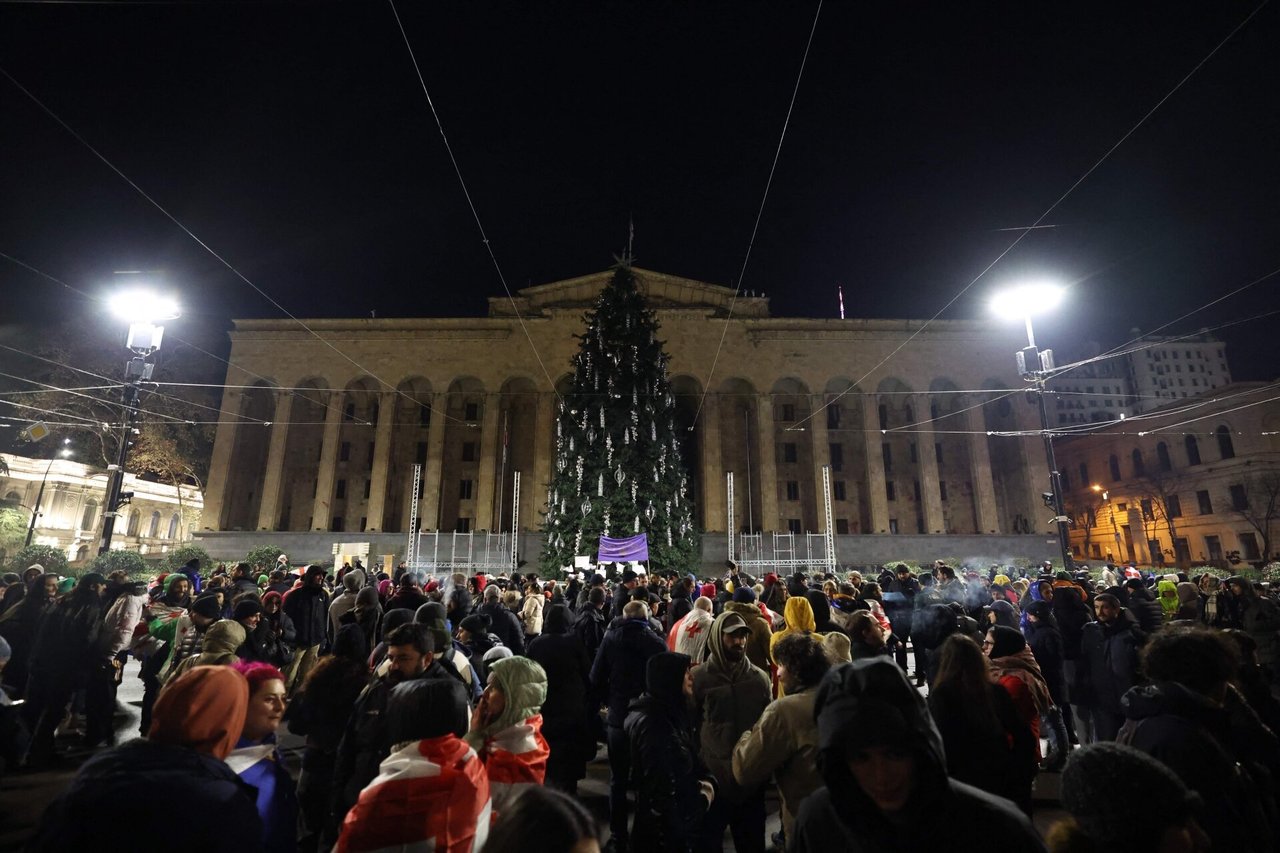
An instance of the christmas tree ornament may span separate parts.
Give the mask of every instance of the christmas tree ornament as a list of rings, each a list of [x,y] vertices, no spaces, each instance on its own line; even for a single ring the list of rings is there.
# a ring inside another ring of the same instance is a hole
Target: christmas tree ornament
[[[598,485],[598,496],[603,497],[604,495],[604,476],[602,472],[599,476]]]

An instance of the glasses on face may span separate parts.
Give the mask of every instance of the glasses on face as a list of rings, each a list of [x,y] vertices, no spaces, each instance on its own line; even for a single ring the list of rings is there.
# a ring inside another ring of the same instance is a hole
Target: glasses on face
[[[994,646],[994,641],[990,640],[985,640],[982,644],[982,648],[990,648]]]

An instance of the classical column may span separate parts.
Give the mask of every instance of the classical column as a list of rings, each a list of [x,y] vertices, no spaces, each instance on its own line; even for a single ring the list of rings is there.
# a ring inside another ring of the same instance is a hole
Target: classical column
[[[386,502],[394,419],[397,403],[398,393],[394,391],[386,391],[379,395],[378,419],[376,425],[373,462],[370,487],[370,496],[366,511],[366,530],[374,532],[381,531],[383,527]]]
[[[328,395],[328,406],[322,441],[321,457],[318,464],[316,493],[312,511],[312,531],[326,531],[330,528],[331,512],[336,474],[336,466],[341,425],[343,414],[343,391],[331,391]]]
[[[521,502],[520,513],[524,518],[537,518],[533,511],[540,506],[545,511],[545,499],[552,480],[553,439],[555,424],[556,394],[552,392],[537,394],[534,442],[534,475],[529,481],[522,476]],[[513,532],[518,533],[522,527],[520,519],[513,519]]]
[[[224,393],[211,461],[202,515],[202,522],[205,529],[218,530],[222,528],[226,487],[230,474],[230,466],[237,436],[242,394],[239,389],[229,389]]]
[[[919,463],[925,532],[930,534],[947,533],[941,499],[934,433],[931,425],[927,421],[918,424],[915,436]],[[927,398],[921,398],[915,408],[917,412],[930,412]]]
[[[476,530],[493,530],[495,526],[493,509],[498,450],[498,426],[500,405],[498,393],[488,393],[484,399],[480,440],[480,459],[476,497]]]
[[[867,465],[867,481],[866,496],[872,528],[869,533],[889,533],[889,516],[884,465],[882,450],[883,437],[879,428],[878,399],[874,395],[864,399],[863,409],[863,425],[865,441],[865,453]]]
[[[293,397],[292,392],[276,391],[275,410],[271,429],[262,496],[257,526],[257,530],[274,531],[279,525],[280,501],[285,455]]]
[[[432,409],[428,431],[428,449],[427,460],[422,473],[422,496],[419,502],[419,511],[425,529],[437,530],[439,525],[440,497],[443,466],[443,455],[448,399],[447,393],[440,392],[433,395]],[[410,513],[410,500],[405,499],[403,530],[409,530],[411,522]]]
[[[811,448],[814,476],[812,493],[815,497],[815,507],[817,532],[826,533],[826,515],[825,511],[826,501],[832,497],[823,495],[822,468],[830,464],[830,447],[827,424],[827,411],[821,407],[825,404],[825,395],[810,395],[810,412],[815,414],[808,420],[808,432],[811,437]]]
[[[699,450],[702,488],[699,497],[703,513],[702,523],[705,530],[709,532],[719,531],[727,525],[725,496],[726,482],[723,469],[720,430],[719,398],[717,394],[707,393],[704,398],[700,415]],[[746,489],[746,483],[735,483],[735,489]],[[726,533],[732,535],[735,531],[728,529]]]
[[[985,433],[986,427],[982,406],[968,410],[969,443],[970,473],[974,497],[975,517],[979,533],[1000,533],[1001,529],[991,470],[988,439]]]
[[[761,507],[760,530],[765,531],[777,531],[781,529],[779,522],[776,463],[776,447],[772,396],[766,393],[757,396],[757,452],[759,485],[761,496]]]

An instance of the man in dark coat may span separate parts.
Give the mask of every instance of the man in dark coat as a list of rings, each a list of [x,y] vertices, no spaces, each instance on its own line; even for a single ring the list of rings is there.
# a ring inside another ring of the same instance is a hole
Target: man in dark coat
[[[626,847],[624,841],[628,836],[627,786],[631,775],[630,742],[623,727],[630,704],[645,690],[646,666],[648,659],[667,650],[664,640],[650,628],[648,606],[639,600],[628,603],[623,612],[624,620],[606,633],[592,665],[590,680],[598,695],[606,697],[608,709],[606,730],[610,767],[610,811],[615,849]]]
[[[912,688],[900,668],[886,658],[874,658],[831,668],[819,686],[815,706],[820,748],[819,765],[826,785],[803,801],[796,820],[794,837],[789,848],[792,853],[871,853],[884,850],[947,851],[951,853],[986,853],[994,848],[1011,853],[1043,853],[1045,847],[1029,821],[1008,801],[949,778],[940,735],[919,692]]]
[[[1236,613],[1242,628],[1253,640],[1256,645],[1257,662],[1272,685],[1280,681],[1280,608],[1270,599],[1259,596],[1251,581],[1242,577],[1228,578],[1227,585],[1234,599]]]
[[[1163,622],[1163,613],[1160,604],[1154,597],[1141,579],[1135,578],[1126,581],[1124,586],[1128,593],[1126,607],[1133,615],[1140,629],[1146,634],[1151,634],[1160,628]]]
[[[1124,720],[1120,699],[1139,679],[1139,652],[1147,637],[1130,611],[1122,607],[1118,597],[1104,592],[1095,598],[1098,621],[1086,625],[1083,630],[1081,655],[1072,692],[1078,703],[1087,709],[1094,723],[1094,735],[1097,740],[1114,740]]]
[[[542,633],[531,641],[526,652],[528,657],[541,665],[546,673],[547,691],[541,710],[543,717],[542,733],[550,748],[545,781],[571,795],[575,795],[578,783],[585,775],[587,762],[594,758],[597,746],[591,718],[595,715],[588,699],[591,663],[581,642],[572,632],[572,622],[567,605],[553,604],[546,608]]]
[[[646,667],[646,692],[631,704],[625,724],[637,781],[636,814],[630,839],[633,850],[689,851],[703,816],[714,796],[714,782],[699,762],[688,710],[690,657],[680,654],[665,652],[649,658]]]
[[[232,597],[242,594],[248,593],[256,596],[260,594],[256,581],[251,575],[252,567],[247,563],[241,562],[236,565],[233,571],[232,587],[233,587]]]
[[[503,645],[510,649],[514,655],[523,655],[525,650],[524,631],[519,619],[514,613],[502,604],[502,591],[497,585],[489,584],[483,593],[484,603],[475,611],[488,617],[490,621],[490,631],[500,639]]]
[[[638,585],[638,574],[629,569],[622,572],[620,582],[615,588],[613,594],[613,604],[610,615],[611,619],[622,618],[625,605],[632,600],[633,592]]]
[[[1092,721],[1088,713],[1081,713],[1082,708],[1071,691],[1076,681],[1076,672],[1080,657],[1084,626],[1095,619],[1087,601],[1087,592],[1079,585],[1059,589],[1054,595],[1051,605],[1063,642],[1063,675],[1069,702],[1064,702],[1062,709],[1070,740],[1073,745],[1083,742],[1092,742]]]
[[[324,587],[325,569],[318,565],[309,565],[304,573],[302,586],[292,590],[284,596],[282,610],[292,621],[295,631],[296,653],[286,673],[290,692],[303,681],[316,662],[320,647],[327,637],[329,596]]]
[[[907,672],[907,643],[912,634],[915,596],[920,592],[920,585],[905,564],[899,564],[895,570],[895,578],[884,591],[884,609],[890,621],[893,633],[899,639],[894,656],[902,670]],[[926,667],[923,649],[916,642],[915,647],[916,676],[917,684],[922,684]]]
[[[586,603],[579,609],[577,619],[572,629],[586,651],[588,658],[593,661],[606,633],[607,625],[604,615],[604,608],[607,598],[607,591],[602,587],[592,587],[588,595]]]

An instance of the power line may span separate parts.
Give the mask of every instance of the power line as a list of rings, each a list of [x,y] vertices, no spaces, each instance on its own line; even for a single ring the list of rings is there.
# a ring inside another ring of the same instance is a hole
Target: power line
[[[467,186],[435,105],[430,95],[409,38],[397,10],[394,0],[387,0],[391,9],[423,93],[426,99],[459,182],[486,249],[523,332],[553,393],[559,402],[561,398],[553,380],[529,332],[506,280]]]
[[[1248,15],[1219,42],[1149,110],[1125,133],[1025,230],[1020,233],[997,257],[963,287],[938,311],[918,328],[906,339],[852,384],[858,385],[895,356],[967,292],[1018,245],[1031,230],[1036,228],[1122,145],[1229,41],[1271,1],[1263,0]],[[813,417],[840,398],[839,395],[810,414],[806,420]]]
[[[703,385],[703,390],[691,424],[690,429],[696,424],[707,395],[710,390],[712,380],[730,323],[758,231],[787,132],[815,32],[822,8],[822,0],[819,0],[803,54],[801,63],[771,165],[766,184],[753,226],[749,241],[730,302],[727,314],[707,378]]]

